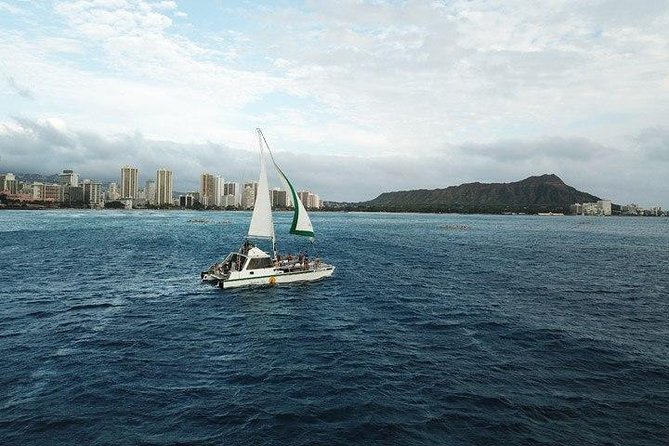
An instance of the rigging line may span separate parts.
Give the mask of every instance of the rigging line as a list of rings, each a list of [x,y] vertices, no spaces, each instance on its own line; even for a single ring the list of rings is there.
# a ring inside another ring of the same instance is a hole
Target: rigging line
[[[256,128],[257,131],[265,145],[269,153],[273,164],[285,181],[290,184],[286,176],[276,162],[273,156],[273,153],[262,132],[260,128]],[[298,204],[293,202],[293,208],[297,209]],[[295,201],[297,198],[297,196],[291,198],[291,201]],[[298,192],[294,190],[295,194]],[[285,191],[288,192],[290,191]]]
[[[274,158],[273,153],[260,128],[256,128],[269,153],[272,161],[275,167],[283,174],[283,172],[279,167]]]
[[[275,168],[279,171],[279,175],[283,176],[285,180],[287,180],[284,173],[283,172],[279,167],[274,158],[273,153],[262,132],[260,128],[256,129],[260,137],[264,143],[270,155],[273,164]],[[290,191],[286,191],[287,193]],[[297,204],[293,204],[294,206]]]
[[[257,128],[258,133],[268,150],[268,151],[270,154],[273,163],[278,169],[278,166],[274,159],[273,154],[270,147],[265,138],[260,128]]]

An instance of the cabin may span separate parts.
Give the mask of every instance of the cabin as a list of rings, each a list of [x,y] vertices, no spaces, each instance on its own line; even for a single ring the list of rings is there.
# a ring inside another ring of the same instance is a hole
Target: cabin
[[[229,271],[239,271],[260,269],[267,268],[272,268],[274,264],[271,258],[268,254],[256,247],[251,247],[245,254],[237,252],[229,254],[226,258],[223,263],[226,272]]]

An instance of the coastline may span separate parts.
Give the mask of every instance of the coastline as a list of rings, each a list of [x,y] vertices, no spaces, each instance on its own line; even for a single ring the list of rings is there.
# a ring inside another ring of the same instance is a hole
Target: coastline
[[[592,217],[599,218],[603,217],[646,218],[669,218],[668,214],[660,215],[629,215],[625,214],[599,215],[580,215],[564,213],[520,212],[467,212],[447,211],[387,210],[365,210],[326,208],[328,209],[309,210],[310,213],[330,213],[337,214],[341,213],[362,214],[401,215],[401,214],[412,215],[442,215],[446,214],[451,215],[489,215],[515,217],[524,216],[533,216],[545,218],[568,217]],[[252,212],[252,209],[200,209],[178,208],[138,208],[130,209],[108,208],[70,207],[56,207],[33,205],[26,206],[0,206],[0,212],[5,211],[60,211],[58,212],[81,211],[102,212],[119,211],[128,213],[149,211],[186,212]],[[289,209],[273,210],[273,212],[291,212]]]

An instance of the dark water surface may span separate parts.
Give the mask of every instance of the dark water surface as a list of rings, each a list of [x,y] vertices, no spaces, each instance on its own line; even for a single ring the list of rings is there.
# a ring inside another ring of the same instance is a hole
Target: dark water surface
[[[59,444],[211,444],[244,445],[282,444],[589,445],[669,445],[669,219],[367,214],[313,214],[319,252],[338,267],[332,279],[312,284],[228,292],[199,284],[199,270],[238,246],[249,222],[249,213],[2,211],[0,217],[0,443],[28,445]],[[278,215],[277,233],[286,233],[290,215]],[[294,240],[286,249],[298,250],[303,246]]]

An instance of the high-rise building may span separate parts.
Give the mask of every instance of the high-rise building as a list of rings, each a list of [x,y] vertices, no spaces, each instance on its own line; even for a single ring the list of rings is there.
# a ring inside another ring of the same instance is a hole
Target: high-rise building
[[[321,206],[321,201],[318,195],[308,191],[299,191],[297,194],[298,198],[306,209],[319,209]]]
[[[59,199],[60,202],[70,205],[76,204],[80,204],[84,203],[83,186],[62,186],[58,185]]]
[[[231,207],[239,207],[241,203],[237,196],[233,195],[224,195],[222,198],[222,202],[221,206],[226,208]]]
[[[308,208],[308,202],[309,192],[307,191],[300,191],[296,194],[298,195],[298,199],[302,202],[302,205],[306,208]]]
[[[224,183],[223,191],[223,195],[225,196],[230,195],[238,195],[238,191],[239,187],[238,183],[228,182],[230,183]]]
[[[59,201],[61,188],[65,188],[58,184],[44,184],[44,191],[43,200],[48,201],[52,201],[54,202]],[[68,186],[76,188],[78,186]]]
[[[624,215],[638,215],[643,212],[641,208],[638,204],[632,203],[624,205],[621,208],[621,213]]]
[[[179,206],[185,208],[192,208],[194,204],[195,200],[194,196],[189,193],[184,195],[180,195],[179,200]]]
[[[172,205],[173,183],[172,173],[170,170],[164,169],[158,169],[156,179],[156,205],[163,205],[165,204]]]
[[[241,206],[245,209],[249,209],[253,208],[255,204],[255,200],[257,192],[258,184],[257,182],[251,182],[249,183],[245,183],[243,187],[241,199]]]
[[[220,206],[223,193],[223,187],[224,185],[223,180],[220,176],[216,176],[208,173],[203,173],[200,178],[200,202],[205,206]]]
[[[662,209],[661,206],[657,205],[659,206],[654,206],[650,207],[649,211],[650,215],[655,216],[659,216],[663,215]]]
[[[121,197],[117,183],[113,182],[109,183],[108,188],[106,194],[106,201],[113,201],[117,200]]]
[[[14,174],[12,173],[8,173],[0,175],[0,192],[3,192],[11,194],[16,194],[18,189],[18,183]]]
[[[599,200],[597,203],[598,208],[601,212],[601,215],[608,216],[612,215],[612,204],[611,200]]]
[[[84,203],[88,205],[97,207],[102,204],[102,184],[99,182],[88,180],[84,180],[82,185],[83,187],[83,199]]]
[[[72,186],[77,187],[79,184],[79,177],[77,173],[70,169],[64,169],[59,175],[59,184],[62,186]]]
[[[223,190],[223,195],[222,199],[221,206],[226,207],[239,207],[241,204],[241,194],[239,184],[230,182],[231,183],[224,183]]]
[[[271,192],[270,190],[272,207],[277,208],[287,208],[287,192],[280,189],[273,189]]]
[[[572,206],[572,211],[577,214],[586,215],[591,215],[608,216],[612,215],[612,205],[611,200],[600,200],[596,202],[578,204],[578,203]]]
[[[120,183],[121,191],[120,189],[121,198],[129,198],[134,199],[138,198],[138,169],[134,167],[128,166],[123,166],[121,169],[121,179]]]
[[[252,194],[254,198],[257,194],[258,186],[258,182],[252,181],[254,182],[250,182],[244,183],[243,189],[245,189],[248,187],[252,188]]]
[[[32,185],[31,189],[32,197],[33,200],[43,200],[44,196],[44,183],[38,182],[33,182]]]
[[[156,182],[153,180],[147,180],[145,184],[144,192],[145,198],[148,204],[153,205],[156,203]]]
[[[310,209],[319,209],[320,207],[320,199],[318,195],[313,193],[309,192],[308,199],[308,206],[306,206]]]
[[[70,169],[64,169],[59,175],[58,189],[50,188],[50,196],[57,192],[57,196],[55,200],[72,205],[75,200],[72,199],[73,195],[69,191],[70,188],[75,188],[79,187],[79,175]],[[74,196],[78,198],[78,194],[75,190]],[[82,200],[77,200],[75,201],[79,202]]]

